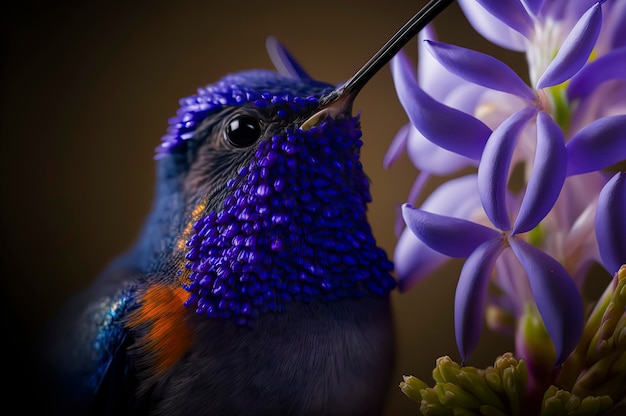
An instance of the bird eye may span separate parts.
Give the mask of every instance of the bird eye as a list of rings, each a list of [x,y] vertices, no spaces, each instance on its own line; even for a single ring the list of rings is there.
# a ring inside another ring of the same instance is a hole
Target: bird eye
[[[252,145],[260,138],[262,130],[258,119],[248,115],[241,115],[230,120],[226,126],[225,132],[225,136],[229,143],[236,147],[247,147]]]

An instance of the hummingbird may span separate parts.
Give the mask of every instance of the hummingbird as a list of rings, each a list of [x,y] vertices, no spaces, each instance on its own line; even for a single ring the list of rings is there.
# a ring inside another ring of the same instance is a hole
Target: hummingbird
[[[156,185],[154,203],[135,244],[103,270],[89,287],[71,299],[51,323],[44,346],[45,365],[51,375],[52,408],[70,414],[183,415],[381,415],[393,366],[394,334],[390,295],[395,286],[392,263],[376,242],[367,219],[367,205],[371,200],[368,178],[359,159],[362,135],[359,116],[352,115],[352,103],[360,90],[410,38],[453,1],[431,0],[348,81],[338,86],[313,79],[277,39],[267,38],[267,50],[277,70],[251,70],[232,73],[180,100],[180,107],[155,151]]]

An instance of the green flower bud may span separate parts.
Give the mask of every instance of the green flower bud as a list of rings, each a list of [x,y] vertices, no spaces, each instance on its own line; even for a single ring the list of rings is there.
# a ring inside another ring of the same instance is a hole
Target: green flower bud
[[[558,388],[553,385],[546,390],[541,411],[541,416],[591,416],[598,415],[607,410],[613,405],[612,399],[608,396],[589,396],[584,398]]]
[[[616,401],[624,397],[626,393],[626,266],[622,266],[596,304],[586,323],[583,336],[577,348],[562,366],[557,382],[558,386],[584,399],[588,396],[609,396]]]
[[[408,397],[418,403],[421,403],[422,399],[421,392],[419,391],[428,387],[426,383],[419,379],[413,376],[403,376],[403,382],[401,382],[399,386],[402,392]]]
[[[481,403],[486,404],[500,411],[505,409],[501,399],[499,397],[488,385],[485,379],[479,374],[467,371],[463,371],[458,374],[457,379],[459,385],[466,390],[473,394]]]
[[[440,399],[441,403],[448,407],[454,408],[458,407],[466,409],[478,409],[481,404],[475,397],[458,386],[452,383],[438,383],[435,389],[442,392]]]
[[[462,367],[447,356],[440,357],[432,374],[436,384],[431,388],[426,386],[424,382],[412,376],[405,376],[404,381],[400,383],[401,389],[407,396],[420,403],[420,411],[426,415],[444,414],[455,415],[516,415],[520,414],[527,378],[527,371],[524,361],[515,359],[510,352],[496,358],[493,366],[483,370],[470,366]]]

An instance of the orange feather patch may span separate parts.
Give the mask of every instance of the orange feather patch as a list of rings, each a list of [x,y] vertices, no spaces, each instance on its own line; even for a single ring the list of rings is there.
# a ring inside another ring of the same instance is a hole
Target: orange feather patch
[[[134,347],[146,357],[147,370],[151,377],[160,377],[178,361],[190,347],[192,334],[188,320],[188,311],[183,304],[190,294],[181,287],[173,287],[166,285],[156,285],[148,288],[143,295],[139,308],[130,314],[127,321],[128,328],[140,334]]]

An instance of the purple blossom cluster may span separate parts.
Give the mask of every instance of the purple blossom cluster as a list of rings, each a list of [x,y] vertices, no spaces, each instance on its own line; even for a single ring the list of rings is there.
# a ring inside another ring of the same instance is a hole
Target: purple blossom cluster
[[[597,262],[612,276],[626,261],[626,172],[622,172],[626,158],[626,2],[619,0],[596,1],[536,0],[459,0],[459,5],[474,28],[487,39],[503,48],[526,53],[529,84],[508,65],[485,53],[437,41],[432,26],[422,31],[419,41],[419,63],[416,77],[412,63],[402,51],[392,60],[391,67],[398,97],[411,122],[398,131],[383,162],[388,167],[406,151],[419,173],[407,201],[419,199],[425,183],[433,176],[452,176],[427,197],[418,208],[409,203],[402,205],[402,216],[407,227],[401,231],[394,255],[400,290],[409,290],[450,258],[465,258],[455,294],[455,330],[460,357],[467,359],[479,341],[483,325],[490,309],[513,318],[519,327],[527,316],[539,316],[555,348],[552,364],[563,362],[579,343],[585,319],[582,287],[591,266]],[[534,365],[526,334],[517,327],[506,327],[501,320],[487,320],[492,328],[508,330],[516,336],[517,353]],[[497,287],[496,295],[487,290],[491,284]],[[513,175],[521,168],[521,179]]]

